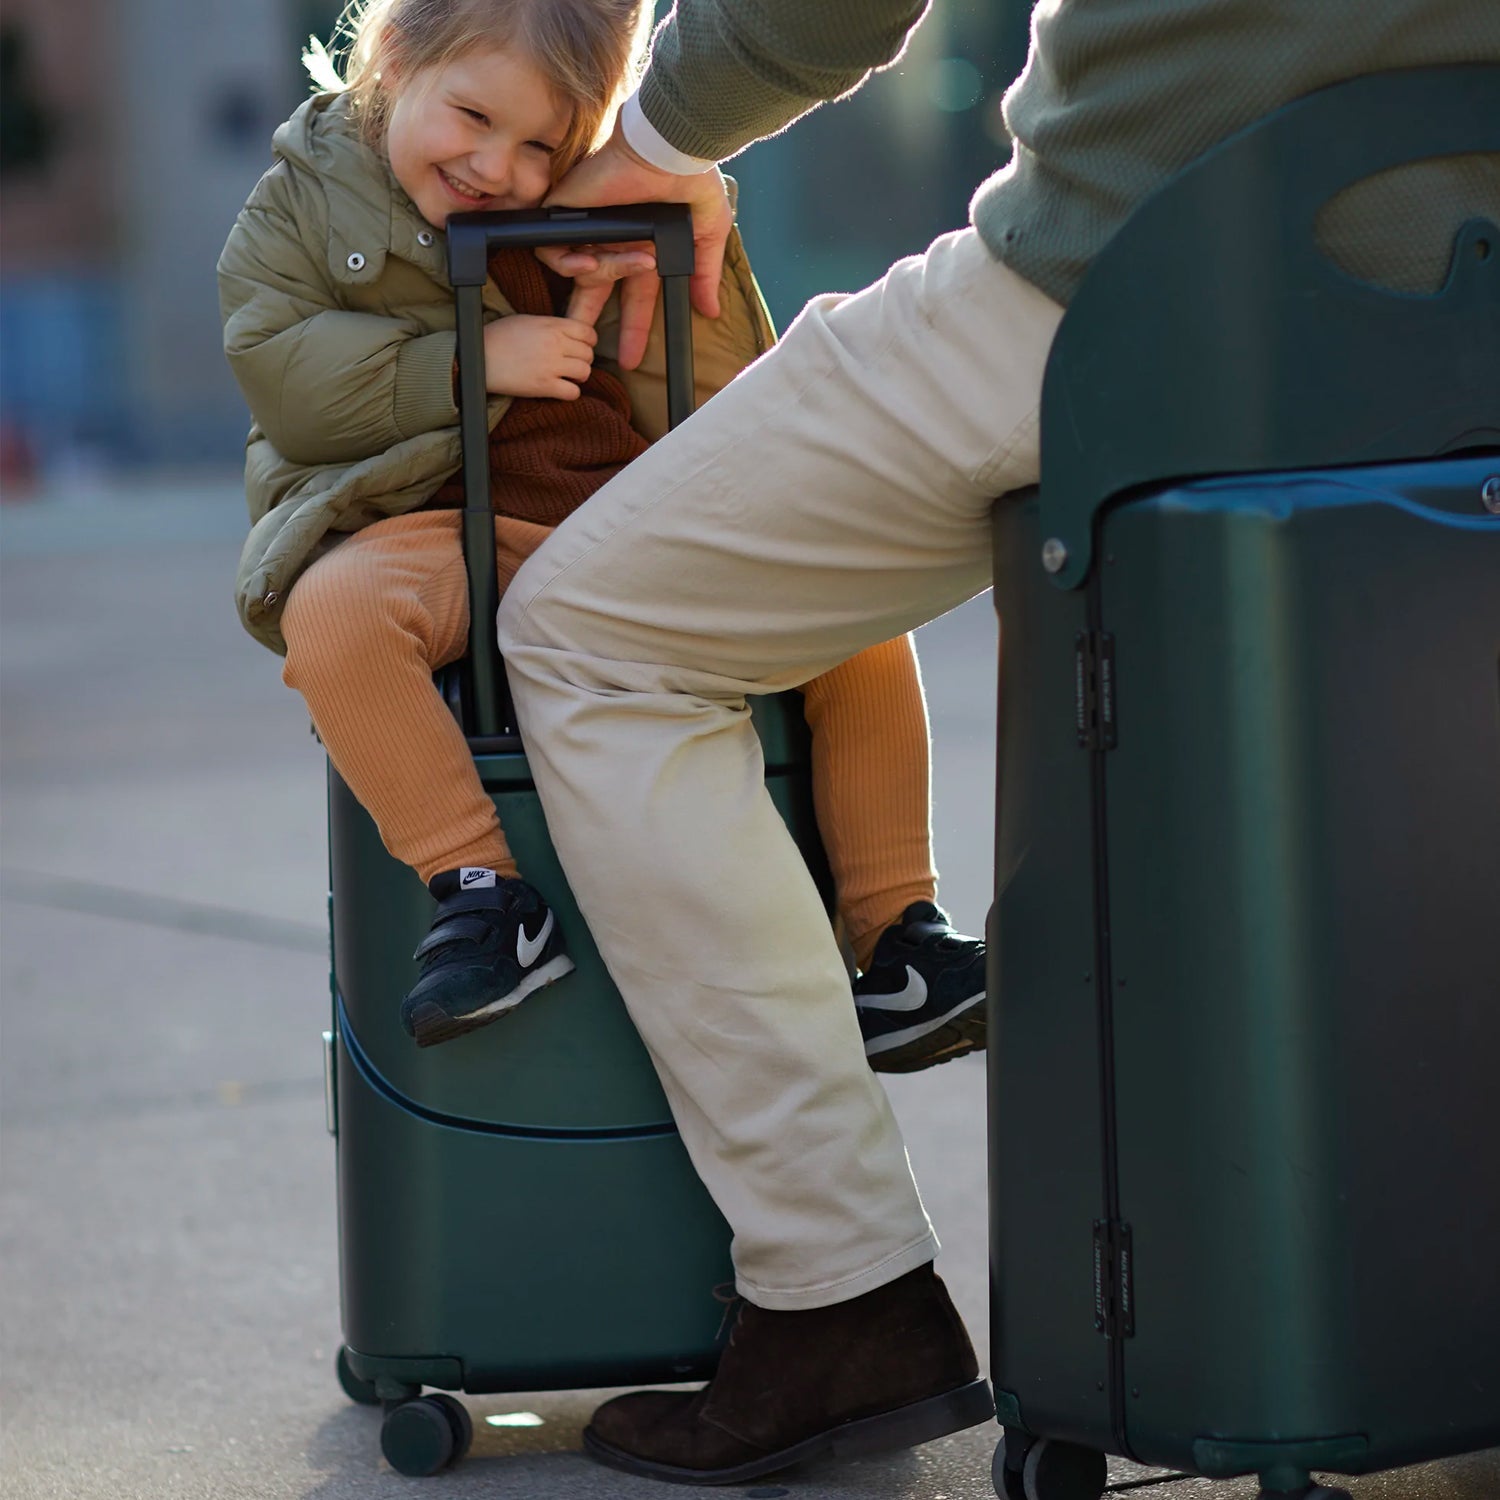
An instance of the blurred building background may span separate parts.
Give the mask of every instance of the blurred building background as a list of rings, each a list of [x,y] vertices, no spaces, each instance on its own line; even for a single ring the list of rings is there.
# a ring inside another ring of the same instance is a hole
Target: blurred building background
[[[247,418],[221,356],[214,267],[222,242],[246,194],[268,162],[270,134],[307,91],[297,56],[309,33],[330,37],[341,5],[328,0],[6,0],[0,25],[0,483],[17,493],[32,472],[51,477],[82,471],[237,464]],[[780,326],[816,291],[853,289],[964,218],[972,187],[1009,154],[998,110],[1000,96],[1025,59],[1027,0],[934,0],[933,11],[900,64],[843,104],[821,110],[788,135],[752,148],[729,169],[742,181],[741,219],[751,255]]]

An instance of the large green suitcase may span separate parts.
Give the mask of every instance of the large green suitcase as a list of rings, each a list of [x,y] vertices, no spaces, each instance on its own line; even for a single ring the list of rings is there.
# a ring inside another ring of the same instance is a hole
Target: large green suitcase
[[[472,631],[469,659],[449,689],[519,865],[555,910],[577,968],[498,1024],[438,1048],[417,1049],[399,1024],[399,1003],[417,975],[412,954],[430,922],[433,902],[416,875],[385,852],[373,822],[330,768],[329,825],[334,1021],[328,1037],[329,1125],[336,1135],[343,1331],[338,1374],[352,1398],[387,1406],[381,1444],[391,1464],[407,1474],[430,1474],[461,1457],[471,1433],[463,1406],[441,1391],[500,1392],[707,1379],[715,1368],[730,1269],[728,1228],[692,1168],[648,1058],[559,869],[521,743],[512,731],[491,628]],[[666,282],[671,420],[686,414],[693,386],[684,270],[692,267],[691,229],[684,210],[649,208],[590,215],[465,214],[449,222],[450,271],[459,297],[460,369],[480,384],[464,392],[466,482],[474,501],[466,516],[473,620],[492,623],[496,604],[477,301],[490,251],[502,244],[656,238]],[[827,878],[813,812],[800,694],[755,701],[769,791],[826,890]]]
[[[1474,67],[1379,75],[1308,97],[1207,156],[1139,211],[1092,269],[1060,328],[1043,389],[1041,491],[996,506],[995,579],[1002,630],[998,899],[991,930],[991,1212],[993,1375],[1005,1439],[995,1456],[995,1492],[1009,1500],[1097,1500],[1107,1452],[1211,1477],[1258,1473],[1267,1496],[1315,1495],[1312,1471],[1357,1473],[1500,1444],[1500,1106],[1500,329],[1500,225],[1466,224],[1442,295],[1400,298],[1342,276],[1312,250],[1316,208],[1345,184],[1404,160],[1500,147],[1500,69]]]

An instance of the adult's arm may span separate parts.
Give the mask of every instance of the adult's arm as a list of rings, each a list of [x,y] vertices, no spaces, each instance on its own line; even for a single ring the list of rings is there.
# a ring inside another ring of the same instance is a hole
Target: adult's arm
[[[654,35],[651,60],[638,92],[639,110],[656,133],[676,151],[706,163],[725,160],[756,140],[774,134],[822,102],[843,97],[858,88],[873,71],[895,60],[927,8],[927,0],[680,0]],[[630,143],[649,159],[652,153],[634,138]]]
[[[700,312],[716,317],[723,253],[733,218],[716,162],[781,129],[822,102],[852,93],[875,69],[893,62],[926,9],[927,0],[679,0],[654,36],[651,61],[638,90],[625,105],[610,141],[561,180],[548,201],[580,207],[655,201],[688,202],[693,214],[696,255],[691,298]],[[651,272],[625,280],[621,290],[620,363],[628,369],[639,363],[653,315],[659,283]],[[558,271],[573,275],[593,264],[586,252],[540,252]]]

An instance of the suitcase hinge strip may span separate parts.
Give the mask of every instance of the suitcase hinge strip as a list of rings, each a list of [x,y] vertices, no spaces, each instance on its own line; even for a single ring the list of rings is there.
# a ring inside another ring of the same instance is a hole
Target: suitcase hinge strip
[[[1095,1328],[1107,1338],[1132,1338],[1135,1332],[1133,1294],[1133,1252],[1131,1226],[1118,1220],[1096,1220],[1093,1224],[1093,1257]]]
[[[1117,732],[1114,637],[1110,632],[1078,631],[1075,637],[1075,706],[1077,737],[1080,748],[1102,751],[1115,749],[1117,742]]]

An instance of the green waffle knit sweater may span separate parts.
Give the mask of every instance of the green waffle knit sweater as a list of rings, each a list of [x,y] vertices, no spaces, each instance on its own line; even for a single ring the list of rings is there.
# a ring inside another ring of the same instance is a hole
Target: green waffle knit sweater
[[[1004,118],[1015,143],[1011,162],[981,185],[971,204],[971,220],[991,252],[1060,303],[1068,303],[1089,263],[1142,199],[1212,145],[1288,101],[1345,78],[1398,67],[1500,60],[1500,0],[1043,0],[1035,8],[1026,70],[1004,96]],[[692,156],[720,160],[784,126],[817,104],[852,92],[875,69],[892,62],[925,9],[925,0],[681,0],[658,31],[639,99],[647,119],[673,147]],[[1454,230],[1475,213],[1500,220],[1500,155],[1448,157],[1381,174],[1340,194],[1322,214],[1318,234],[1327,253],[1349,273],[1409,292],[1431,292],[1441,285]]]

